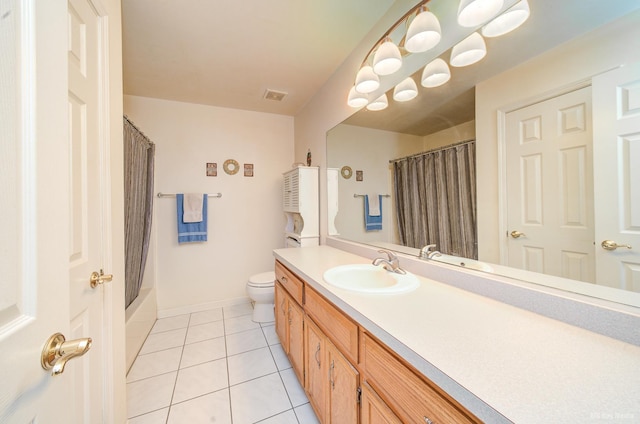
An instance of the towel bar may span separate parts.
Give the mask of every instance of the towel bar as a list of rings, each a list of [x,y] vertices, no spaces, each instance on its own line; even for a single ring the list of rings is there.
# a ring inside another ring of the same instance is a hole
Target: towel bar
[[[166,193],[158,192],[157,195],[158,198],[173,198],[177,195],[170,193]],[[222,193],[217,193],[213,194],[207,194],[208,197],[220,198],[222,197]]]
[[[362,194],[354,194],[354,198],[360,197],[364,197],[366,195]],[[381,196],[386,198],[391,197],[389,194],[382,194]]]

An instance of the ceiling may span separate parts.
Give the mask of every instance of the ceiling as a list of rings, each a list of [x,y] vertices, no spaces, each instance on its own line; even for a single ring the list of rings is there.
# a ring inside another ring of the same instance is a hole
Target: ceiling
[[[212,0],[123,0],[123,61],[125,94],[294,116],[326,82],[357,45],[388,10],[395,0],[274,0],[264,1]],[[282,102],[263,98],[267,89],[287,93]]]

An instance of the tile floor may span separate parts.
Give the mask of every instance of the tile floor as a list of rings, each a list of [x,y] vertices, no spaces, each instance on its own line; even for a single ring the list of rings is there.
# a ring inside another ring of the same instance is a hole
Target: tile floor
[[[127,414],[130,424],[201,423],[244,424],[253,423],[276,424],[309,424],[318,422],[308,401],[278,340],[273,323],[259,325],[251,320],[252,307],[249,303],[157,320],[127,376]]]

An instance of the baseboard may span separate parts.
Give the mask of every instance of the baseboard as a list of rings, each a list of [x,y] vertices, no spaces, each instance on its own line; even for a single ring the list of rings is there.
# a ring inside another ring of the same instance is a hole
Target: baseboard
[[[203,303],[194,305],[188,305],[176,308],[158,310],[157,315],[158,318],[165,318],[180,315],[204,311],[228,306],[232,306],[251,302],[248,297],[241,297],[219,301]]]

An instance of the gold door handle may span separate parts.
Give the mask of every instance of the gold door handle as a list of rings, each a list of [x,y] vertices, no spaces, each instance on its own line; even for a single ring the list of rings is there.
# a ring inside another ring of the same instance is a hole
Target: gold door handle
[[[632,246],[623,244],[618,244],[614,241],[610,240],[605,240],[601,243],[601,247],[606,250],[613,251],[611,250],[615,250],[618,248],[623,248],[632,249]]]
[[[90,286],[93,288],[97,287],[98,284],[103,284],[103,283],[112,281],[114,275],[110,274],[104,274],[103,270],[101,269],[100,268],[100,272],[92,272],[90,276]]]
[[[41,365],[46,370],[51,370],[52,377],[62,373],[68,360],[84,355],[90,349],[92,342],[92,338],[84,338],[67,341],[62,333],[56,333],[48,339],[43,348],[41,356]]]
[[[515,239],[522,237],[527,236],[523,233],[515,230],[511,232],[510,235],[513,238],[517,238]]]

